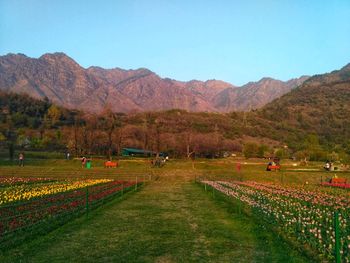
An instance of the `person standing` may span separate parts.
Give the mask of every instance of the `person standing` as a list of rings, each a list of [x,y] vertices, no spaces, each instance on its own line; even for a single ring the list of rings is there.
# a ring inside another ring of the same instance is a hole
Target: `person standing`
[[[82,157],[81,161],[82,163],[82,168],[84,168],[86,164],[87,159],[85,158],[87,157]]]
[[[24,167],[24,154],[21,152],[19,155],[19,166]]]
[[[330,170],[330,162],[327,160],[324,166],[324,169],[328,171]]]
[[[241,163],[237,162],[239,163],[236,163],[236,171],[239,173],[241,170]]]

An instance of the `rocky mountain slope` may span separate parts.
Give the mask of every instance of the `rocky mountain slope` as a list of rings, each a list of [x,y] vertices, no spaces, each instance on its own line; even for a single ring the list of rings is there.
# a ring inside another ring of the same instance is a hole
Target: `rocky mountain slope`
[[[213,100],[214,106],[221,111],[227,112],[230,111],[244,111],[253,109],[260,108],[269,102],[273,100],[282,96],[301,84],[309,77],[303,76],[296,79],[292,79],[286,82],[281,81],[270,78],[264,78],[257,82],[250,82],[239,88],[233,89],[226,89],[216,95]]]
[[[192,111],[226,112],[234,110],[248,110],[261,107],[276,98],[288,92],[305,81],[308,77],[303,77],[285,82],[268,78],[263,79],[257,82],[252,82],[240,87],[236,87],[232,84],[217,80],[183,82],[161,77],[148,69],[126,70],[117,68],[111,69],[105,69],[98,67],[83,68],[72,59],[63,53],[55,53],[53,54],[46,54],[37,59],[28,57],[22,54],[10,54],[0,57],[0,90],[8,92],[25,93],[36,98],[48,97],[54,103],[69,108],[75,108],[92,112],[99,112],[107,105],[114,111],[124,112],[158,110],[163,110],[177,108]]]

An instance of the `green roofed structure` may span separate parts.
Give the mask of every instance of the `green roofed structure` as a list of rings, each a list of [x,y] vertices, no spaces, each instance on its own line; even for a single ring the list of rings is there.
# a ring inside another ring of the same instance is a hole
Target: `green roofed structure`
[[[152,151],[140,149],[134,148],[123,148],[122,151],[122,156],[127,157],[127,156],[138,157],[149,157],[157,155],[155,154],[157,153]],[[161,156],[167,156],[167,154],[162,152],[158,155]]]
[[[122,151],[122,156],[131,156],[144,157],[148,157],[157,154],[151,151],[141,149],[131,148],[123,148]]]

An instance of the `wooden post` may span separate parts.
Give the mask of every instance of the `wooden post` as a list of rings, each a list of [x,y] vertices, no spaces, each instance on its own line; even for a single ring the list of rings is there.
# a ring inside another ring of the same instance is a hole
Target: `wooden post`
[[[238,212],[240,216],[241,214],[241,201],[239,197],[238,202]]]
[[[86,187],[86,217],[88,217],[89,211],[89,194],[88,187]]]
[[[338,211],[335,211],[334,214],[334,221],[335,239],[335,255],[336,263],[341,263],[340,246],[340,241],[339,224],[339,215]]]

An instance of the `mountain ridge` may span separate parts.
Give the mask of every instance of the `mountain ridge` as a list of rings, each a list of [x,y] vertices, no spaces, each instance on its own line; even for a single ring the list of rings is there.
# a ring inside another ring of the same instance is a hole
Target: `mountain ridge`
[[[307,77],[292,79],[285,82],[269,78],[263,78],[256,82],[250,82],[240,87],[224,81],[214,79],[205,81],[194,80],[186,81],[180,81],[168,78],[162,78],[147,68],[131,69],[127,70],[119,68],[106,69],[96,66],[85,68],[81,66],[73,59],[62,52],[44,54],[38,58],[31,58],[23,54],[16,54],[10,53],[0,57],[0,90],[18,93],[25,93],[36,98],[48,97],[51,101],[61,106],[93,112],[100,112],[108,105],[115,111],[124,112],[158,110],[164,110],[176,108],[197,112],[201,111],[220,112],[228,112],[234,110],[244,111],[261,107],[276,98],[288,92],[305,81]]]

